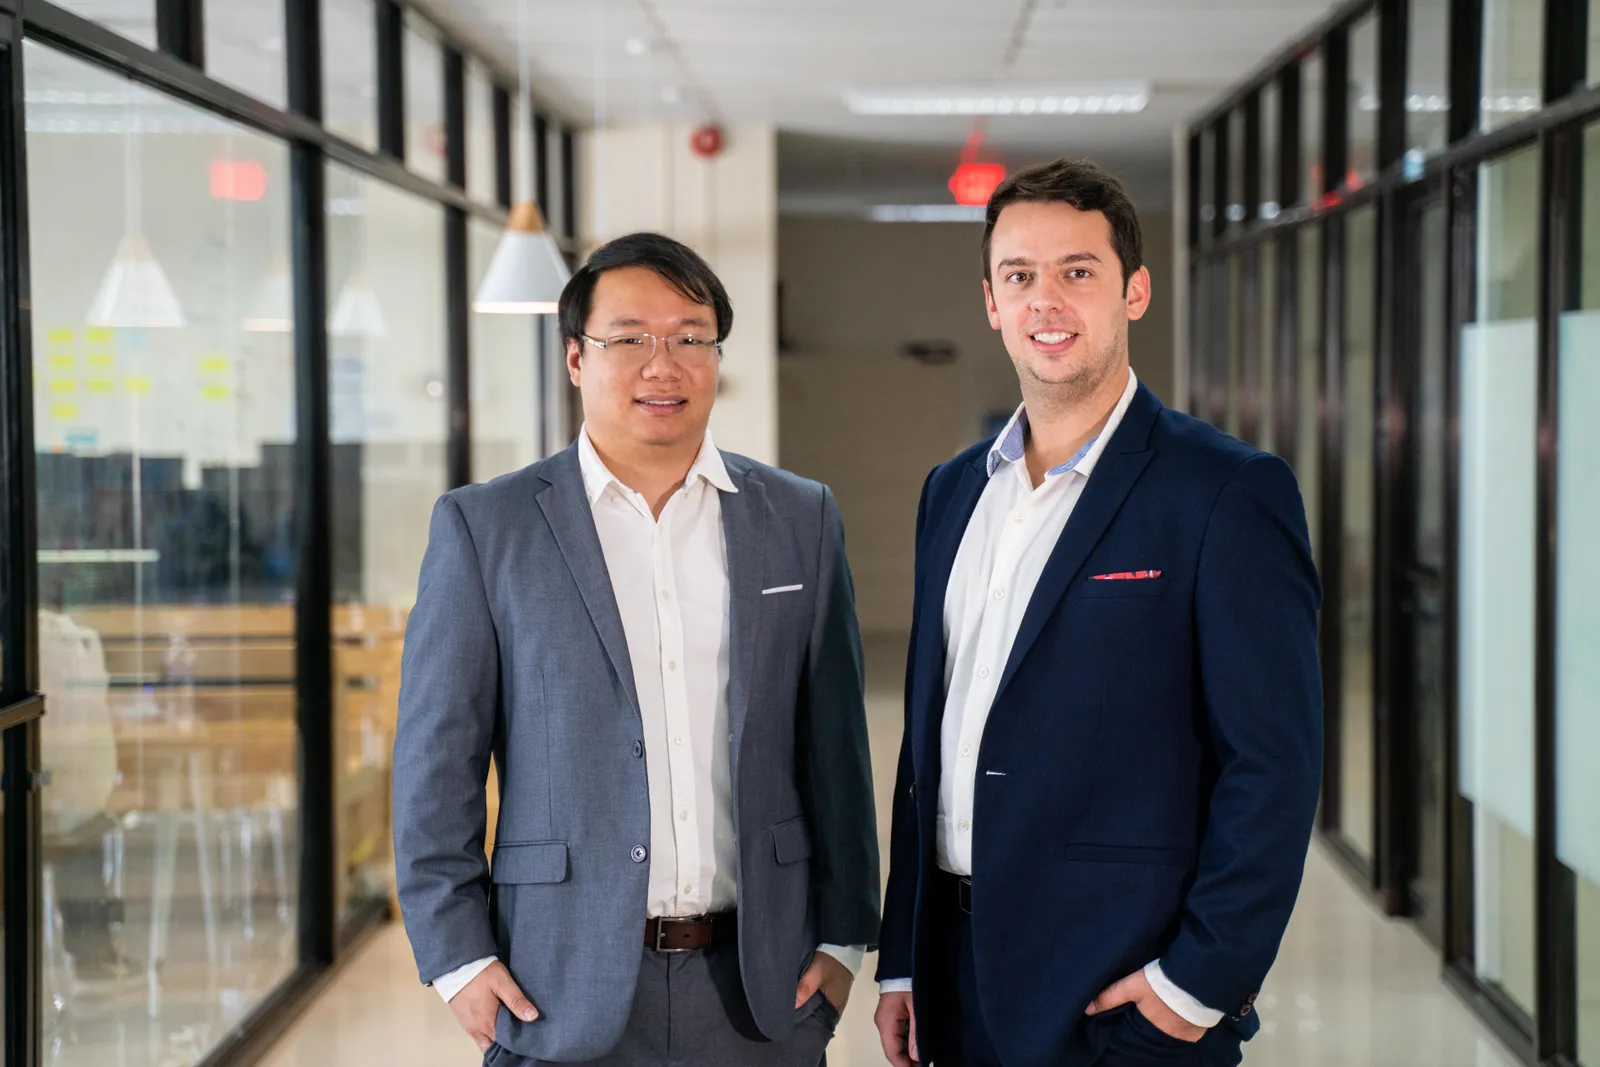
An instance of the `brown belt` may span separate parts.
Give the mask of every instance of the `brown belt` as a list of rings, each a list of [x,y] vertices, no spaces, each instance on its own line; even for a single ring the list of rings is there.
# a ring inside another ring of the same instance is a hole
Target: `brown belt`
[[[683,952],[700,950],[711,946],[737,941],[737,912],[725,912],[716,914],[683,919],[653,918],[647,920],[644,937],[645,947],[657,952]]]

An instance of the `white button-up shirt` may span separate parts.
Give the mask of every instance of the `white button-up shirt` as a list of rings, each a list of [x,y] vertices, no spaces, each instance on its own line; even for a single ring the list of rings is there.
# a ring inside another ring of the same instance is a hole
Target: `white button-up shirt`
[[[974,818],[976,780],[983,733],[1015,640],[1039,579],[1099,460],[1131,404],[1139,383],[1130,369],[1127,386],[1101,432],[1065,463],[1048,471],[1035,488],[1025,460],[1027,419],[1025,407],[1019,407],[987,455],[988,481],[962,538],[946,590],[943,616],[946,698],[941,727],[941,761],[936,828],[936,856],[942,870],[971,877],[973,835],[983,831]],[[1197,1026],[1215,1026],[1223,1014],[1205,1007],[1166,978],[1157,961],[1144,969],[1152,988],[1175,1012]],[[884,992],[910,990],[910,980],[896,979],[881,984]]]
[[[644,496],[624,485],[606,468],[584,428],[577,442],[580,469],[625,635],[642,719],[651,820],[647,917],[689,918],[736,908],[738,849],[733,823],[730,708],[730,587],[720,494],[737,492],[709,432],[683,486],[668,499],[658,520]],[[448,1002],[493,960],[484,958],[437,979],[434,984]],[[819,947],[856,973],[864,956],[863,948],[824,945]]]

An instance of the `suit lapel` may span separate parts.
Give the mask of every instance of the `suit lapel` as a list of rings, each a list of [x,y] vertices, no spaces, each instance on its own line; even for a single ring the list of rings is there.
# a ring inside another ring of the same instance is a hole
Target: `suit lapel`
[[[575,444],[551,459],[547,473],[541,474],[550,486],[537,495],[538,502],[614,668],[621,680],[635,713],[639,716],[639,701],[625,634],[583,481]]]
[[[724,461],[737,492],[721,494],[722,521],[727,555],[730,598],[730,658],[729,709],[735,768],[749,711],[757,651],[761,646],[761,585],[765,571],[765,552],[768,511],[767,491],[762,481],[744,465],[724,452]]]
[[[918,705],[912,718],[913,730],[921,730],[921,750],[925,752],[930,733],[936,749],[945,693],[944,672],[946,651],[943,618],[948,586],[962,539],[987,484],[986,452],[961,469],[960,478],[930,545],[918,626],[918,647],[915,658],[918,669],[912,690]]]
[[[1049,618],[1154,455],[1149,438],[1161,405],[1142,383],[1092,473],[1040,577],[1024,615],[996,695],[997,704]]]

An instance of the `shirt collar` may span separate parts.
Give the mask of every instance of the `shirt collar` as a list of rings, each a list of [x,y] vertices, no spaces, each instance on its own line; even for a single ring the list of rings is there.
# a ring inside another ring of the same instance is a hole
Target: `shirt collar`
[[[1138,381],[1130,367],[1127,385],[1100,434],[1086,442],[1070,460],[1046,472],[1046,478],[1076,470],[1086,478],[1091,474],[1106,446],[1125,415],[1137,391]],[[987,455],[987,474],[991,478],[1002,464],[1016,464],[1024,458],[1028,423],[1025,405],[1021,405],[1010,419]]]
[[[584,425],[578,436],[578,456],[587,498],[592,506],[612,484],[624,491],[630,491],[605,465],[599,456]],[[685,480],[686,487],[701,478],[721,492],[738,493],[737,486],[732,482],[719,451],[708,428],[700,451]]]

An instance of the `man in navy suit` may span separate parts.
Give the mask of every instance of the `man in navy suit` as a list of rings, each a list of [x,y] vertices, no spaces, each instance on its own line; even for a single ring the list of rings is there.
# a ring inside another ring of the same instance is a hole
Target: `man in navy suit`
[[[1251,1006],[1276,954],[1298,892],[1318,795],[1322,731],[1316,619],[1321,597],[1296,480],[1287,464],[1164,406],[1130,371],[1127,332],[1152,299],[1135,209],[1118,180],[1088,162],[1061,160],[1016,173],[989,200],[983,246],[987,312],[1017,368],[1024,403],[1004,430],[930,473],[919,510],[905,730],[894,797],[891,864],[881,941],[877,1025],[890,1063],[1014,1067],[1154,1067],[1159,1064],[1234,1065],[1258,1023]]]

